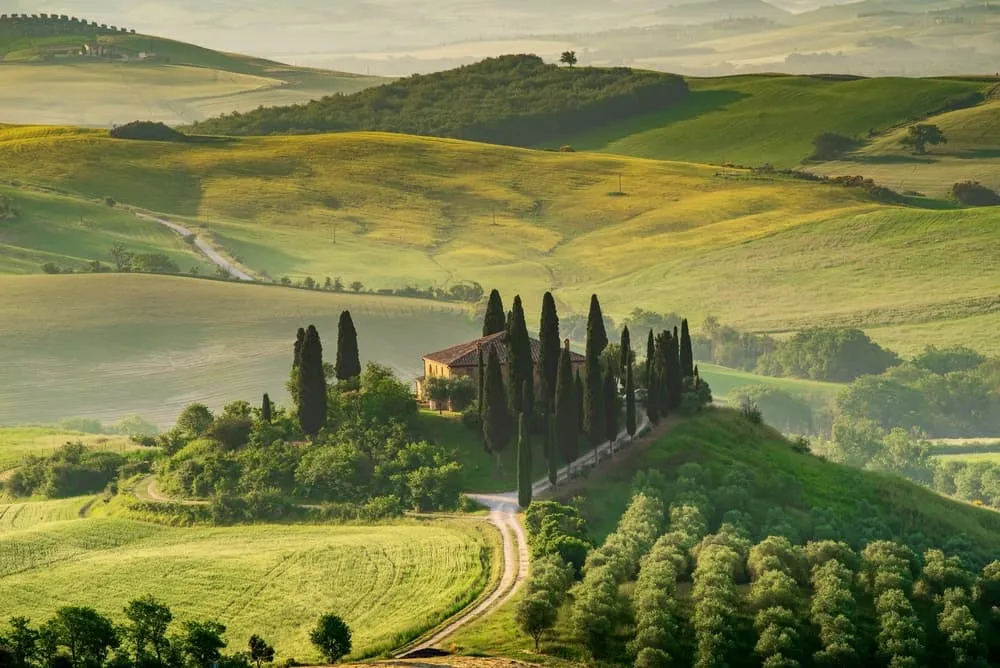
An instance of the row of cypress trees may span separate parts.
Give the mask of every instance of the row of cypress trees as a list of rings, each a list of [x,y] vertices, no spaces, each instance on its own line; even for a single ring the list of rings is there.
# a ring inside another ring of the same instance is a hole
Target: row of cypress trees
[[[683,319],[680,331],[675,327],[671,333],[668,329],[656,334],[651,330],[648,335],[645,368],[645,378],[647,391],[646,408],[648,419],[654,423],[680,407],[685,392],[698,392],[708,388],[701,379],[697,367],[694,363],[692,343],[687,319]]]
[[[530,505],[532,481],[530,436],[533,431],[543,433],[550,483],[557,483],[560,463],[571,464],[576,460],[581,432],[594,447],[617,438],[622,416],[620,391],[614,370],[602,364],[602,355],[609,343],[598,297],[592,296],[588,321],[584,377],[574,371],[568,341],[560,339],[558,315],[554,298],[549,291],[543,296],[538,339],[541,345],[537,362],[539,387],[535,387],[535,366],[521,298],[516,296],[506,316],[498,290],[490,292],[483,324],[483,337],[504,332],[508,369],[506,384],[495,346],[485,356],[480,346],[478,366],[480,382],[479,409],[483,426],[484,446],[498,459],[510,440],[514,425],[517,424],[519,499],[522,506]],[[628,328],[622,334],[622,372],[626,430],[631,438],[636,430],[635,382]]]
[[[298,330],[295,343],[291,379],[289,385],[297,410],[297,416],[303,432],[314,439],[327,422],[327,387],[322,344],[318,330],[313,324],[307,328]],[[361,370],[357,333],[350,312],[346,310],[340,314],[338,325],[338,337],[334,375],[341,382],[352,381],[360,376]],[[265,415],[270,415],[270,399],[265,393],[263,402]]]

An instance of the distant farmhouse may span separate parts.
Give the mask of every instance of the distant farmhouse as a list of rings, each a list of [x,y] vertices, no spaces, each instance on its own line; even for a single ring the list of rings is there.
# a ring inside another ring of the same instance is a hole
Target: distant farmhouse
[[[438,377],[447,378],[460,377],[470,377],[478,386],[479,378],[479,351],[482,350],[484,364],[492,351],[496,354],[505,378],[508,372],[506,333],[500,332],[436,352],[430,353],[423,356],[424,375],[416,379],[416,392],[418,400],[427,402],[427,379]],[[539,360],[541,345],[538,340],[531,338],[530,342],[531,354],[535,372],[535,385],[540,383],[539,373],[540,369]],[[572,365],[574,372],[584,369],[586,359],[583,355],[570,351]]]
[[[79,57],[115,60],[157,60],[157,53],[132,50],[117,43],[112,36],[137,34],[135,30],[86,20],[66,15],[13,13],[0,15],[0,36],[9,35],[30,40],[37,39],[39,43],[33,47],[39,58],[46,60]],[[53,43],[52,38],[64,38],[60,43]]]

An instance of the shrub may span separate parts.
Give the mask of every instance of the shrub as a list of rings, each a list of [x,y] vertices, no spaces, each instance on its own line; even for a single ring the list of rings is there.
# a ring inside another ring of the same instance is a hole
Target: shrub
[[[744,397],[742,402],[740,411],[743,418],[748,422],[755,425],[759,425],[762,424],[763,420],[762,412],[756,403],[748,397]]]
[[[814,151],[809,159],[819,161],[832,160],[852,150],[858,146],[858,142],[855,139],[834,133],[824,133],[813,139]]]
[[[161,122],[143,121],[135,121],[112,128],[109,133],[112,138],[120,139],[162,141],[184,141],[186,136]]]
[[[969,206],[1000,206],[1000,194],[978,182],[972,180],[954,184],[951,190],[951,196],[959,203]]]
[[[347,624],[337,614],[329,613],[321,617],[316,626],[310,633],[310,640],[321,652],[324,658],[331,663],[336,663],[343,657],[349,654],[352,648],[352,633]]]

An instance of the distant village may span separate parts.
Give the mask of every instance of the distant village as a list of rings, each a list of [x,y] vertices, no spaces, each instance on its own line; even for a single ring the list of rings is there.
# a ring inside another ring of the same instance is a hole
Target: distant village
[[[101,24],[63,14],[45,14],[10,13],[12,14],[0,14],[0,30],[6,25],[16,27],[18,33],[25,38],[79,35],[82,39],[79,43],[55,45],[49,48],[42,47],[42,56],[47,59],[69,58],[74,57],[106,59],[124,61],[149,61],[162,60],[161,56],[151,51],[140,51],[128,48],[116,43],[99,41],[98,37],[104,35],[136,34],[136,30],[107,24]]]

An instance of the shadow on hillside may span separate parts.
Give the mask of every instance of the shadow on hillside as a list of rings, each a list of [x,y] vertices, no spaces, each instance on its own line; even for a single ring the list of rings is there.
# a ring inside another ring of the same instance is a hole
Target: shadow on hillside
[[[852,156],[855,161],[859,163],[872,164],[934,164],[937,159],[933,156],[921,156],[902,154],[862,155]]]
[[[584,140],[585,148],[589,150],[604,148],[610,144],[633,135],[662,128],[678,122],[689,120],[710,112],[720,110],[726,106],[750,96],[745,93],[733,90],[711,90],[709,91],[691,91],[680,104],[665,108],[659,111],[628,119],[613,121],[600,126],[588,132]],[[573,142],[573,137],[563,137],[563,142]],[[562,142],[552,142],[555,146]]]
[[[1000,157],[1000,149],[987,149],[971,149],[956,151],[949,154],[950,156],[961,159],[988,159]]]

